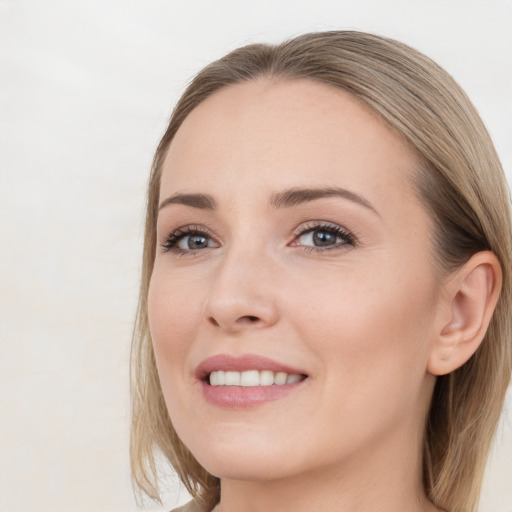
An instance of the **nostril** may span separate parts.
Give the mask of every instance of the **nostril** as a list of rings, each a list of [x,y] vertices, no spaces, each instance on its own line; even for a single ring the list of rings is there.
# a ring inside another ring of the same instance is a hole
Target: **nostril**
[[[238,320],[240,321],[244,321],[245,320],[249,322],[249,323],[253,323],[258,321],[259,319],[258,317],[254,316],[247,315],[247,316],[242,317]]]
[[[228,319],[224,322],[222,318],[219,320],[212,316],[208,317],[207,321],[214,327],[220,327],[229,328],[229,325],[233,327],[238,326],[240,327],[244,325],[255,324],[261,322],[261,318],[257,316],[251,315],[246,315],[237,317],[232,324],[232,319]]]

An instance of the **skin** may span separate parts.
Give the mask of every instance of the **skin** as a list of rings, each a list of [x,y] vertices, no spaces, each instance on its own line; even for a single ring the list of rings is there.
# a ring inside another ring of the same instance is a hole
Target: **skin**
[[[425,497],[421,483],[421,448],[423,425],[436,378],[428,369],[441,319],[446,322],[446,289],[432,262],[432,221],[414,193],[411,180],[418,159],[402,138],[346,92],[305,80],[277,82],[263,79],[223,88],[199,105],[184,121],[170,147],[163,167],[160,202],[177,193],[209,194],[216,202],[215,210],[171,203],[160,210],[157,225],[158,248],[148,297],[150,326],[161,385],[172,422],[181,439],[207,471],[221,478],[222,512],[304,511],[413,512],[438,510]],[[303,370],[309,376],[302,386],[283,398],[249,409],[226,409],[206,403],[193,370],[205,359],[216,354],[249,354],[264,356]],[[340,187],[362,196],[367,205],[336,195],[280,209],[268,205],[275,194],[295,187],[306,188]],[[208,230],[208,247],[187,251],[189,238],[181,237],[182,253],[161,248],[170,234],[189,225]],[[340,226],[352,235],[336,239],[330,249],[313,247],[312,233],[319,221]]]

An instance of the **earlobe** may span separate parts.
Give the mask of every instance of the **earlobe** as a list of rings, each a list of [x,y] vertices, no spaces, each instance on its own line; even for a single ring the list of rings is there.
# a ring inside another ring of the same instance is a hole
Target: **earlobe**
[[[465,264],[454,272],[447,280],[445,297],[441,306],[440,316],[441,320],[429,357],[427,369],[432,375],[442,375],[452,372],[464,364],[475,352],[483,340],[494,311],[501,290],[502,276],[501,266],[495,255],[489,251],[483,251],[476,254]]]

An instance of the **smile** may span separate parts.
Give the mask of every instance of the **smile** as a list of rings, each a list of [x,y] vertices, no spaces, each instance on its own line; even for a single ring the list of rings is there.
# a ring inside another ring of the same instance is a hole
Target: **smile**
[[[296,393],[306,385],[309,380],[308,375],[301,370],[259,355],[249,354],[235,356],[224,354],[220,354],[204,360],[196,369],[195,376],[201,386],[203,396],[209,404],[223,408],[232,409],[249,408],[263,405]]]

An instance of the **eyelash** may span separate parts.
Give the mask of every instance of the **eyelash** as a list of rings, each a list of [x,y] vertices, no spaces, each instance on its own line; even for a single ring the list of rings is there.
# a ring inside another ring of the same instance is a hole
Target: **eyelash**
[[[302,249],[308,252],[323,252],[333,250],[342,250],[348,246],[353,248],[356,244],[356,239],[354,235],[346,229],[336,224],[328,222],[315,222],[314,221],[302,225],[294,232],[295,240],[310,232],[321,231],[342,239],[342,241],[331,246],[327,246],[323,247],[319,246],[305,246],[290,244],[293,246],[302,247]]]
[[[300,226],[294,233],[295,241],[309,232],[322,231],[340,238],[344,241],[330,246],[321,247],[319,246],[305,246],[292,243],[290,246],[299,247],[308,252],[323,252],[333,250],[341,250],[347,246],[354,247],[356,244],[356,239],[352,233],[336,224],[328,222],[312,222]],[[191,225],[180,228],[168,235],[165,240],[161,245],[164,252],[172,252],[177,255],[194,255],[202,249],[196,249],[184,250],[178,247],[179,242],[186,236],[203,236],[209,239],[214,239],[208,230],[200,226],[195,226]]]
[[[164,252],[171,252],[171,251],[177,255],[192,255],[199,251],[197,250],[183,250],[178,247],[178,243],[186,236],[192,236],[197,235],[212,239],[213,238],[209,231],[199,226],[195,226],[187,226],[180,228],[168,235],[164,242],[161,246]]]

